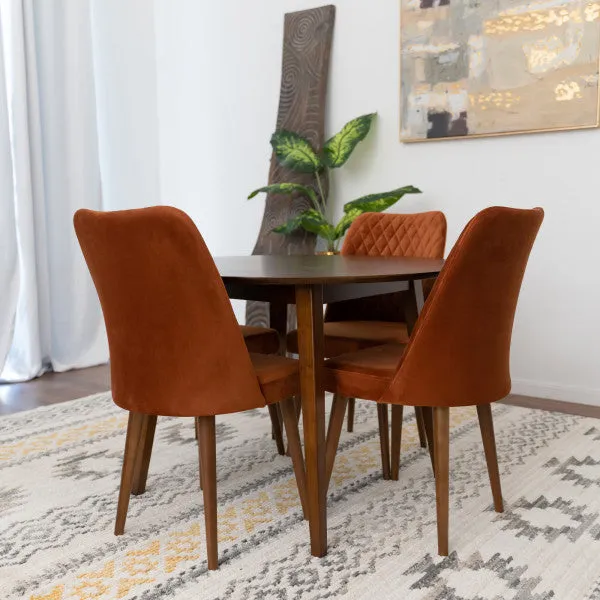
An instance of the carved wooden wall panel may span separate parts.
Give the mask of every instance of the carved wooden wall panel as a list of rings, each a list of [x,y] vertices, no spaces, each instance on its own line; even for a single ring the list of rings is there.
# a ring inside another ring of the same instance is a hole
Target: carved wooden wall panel
[[[281,88],[276,129],[285,129],[299,133],[311,141],[316,148],[320,148],[324,141],[325,106],[335,15],[335,6],[326,6],[318,8],[285,14]],[[287,236],[271,233],[273,228],[309,207],[309,203],[304,197],[293,196],[267,195],[265,210],[257,242],[252,254],[313,254],[315,247],[315,236],[303,231]],[[313,175],[293,172],[279,165],[274,155],[271,160],[269,183],[290,182],[313,184]],[[248,302],[246,312],[246,324],[258,326],[269,326],[269,309],[264,303]],[[290,313],[290,321],[295,321],[294,316]]]

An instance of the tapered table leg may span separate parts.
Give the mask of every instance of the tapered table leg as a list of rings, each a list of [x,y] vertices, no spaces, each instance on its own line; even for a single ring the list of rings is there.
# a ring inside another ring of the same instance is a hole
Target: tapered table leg
[[[424,294],[422,280],[414,280],[410,282],[410,288],[408,293],[404,295],[404,311],[409,337],[412,333],[424,304]],[[427,448],[427,438],[423,413],[420,407],[415,407],[416,421],[421,448]]]
[[[321,557],[327,554],[326,476],[325,400],[322,376],[323,366],[323,290],[321,285],[296,286],[296,297],[298,324],[298,341],[305,450],[305,457],[307,477],[307,493],[311,546],[311,555]]]
[[[287,304],[283,303],[271,302],[269,305],[269,315],[270,317],[269,326],[278,332],[280,343],[279,354],[285,355],[285,349],[287,329]],[[269,407],[270,416],[272,424],[272,436],[276,443],[279,455],[285,455],[285,446],[283,436],[283,419],[279,407],[274,405],[273,407]]]

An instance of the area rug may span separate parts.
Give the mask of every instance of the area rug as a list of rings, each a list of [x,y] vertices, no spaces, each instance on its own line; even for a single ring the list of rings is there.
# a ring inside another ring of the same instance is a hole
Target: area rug
[[[302,518],[289,459],[276,454],[266,410],[218,418],[218,458],[220,571],[206,571],[201,492],[198,488],[196,449],[191,419],[160,419],[146,495],[132,498],[124,537],[112,536],[126,417],[105,394],[0,419],[0,599],[40,600],[138,599],[297,599],[344,598],[478,600],[600,600],[600,421],[561,414],[497,405],[494,410],[506,512],[499,515],[493,509],[476,415],[472,409],[455,410],[452,415],[451,472],[450,557],[437,557],[434,483],[428,453],[419,447],[412,409],[406,411],[400,482],[386,482],[381,479],[376,412],[372,404],[358,402],[355,433],[344,432],[329,494],[329,554],[321,560],[309,555],[308,528]]]

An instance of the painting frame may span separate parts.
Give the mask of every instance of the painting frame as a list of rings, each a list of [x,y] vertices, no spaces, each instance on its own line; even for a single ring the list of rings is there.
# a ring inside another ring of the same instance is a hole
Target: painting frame
[[[538,128],[525,128],[516,130],[480,133],[470,133],[466,135],[455,135],[440,137],[411,137],[405,135],[403,103],[404,99],[403,88],[404,82],[403,78],[404,48],[404,33],[403,20],[404,4],[409,0],[398,0],[399,12],[399,106],[400,111],[399,120],[399,141],[403,144],[418,144],[422,143],[465,140],[514,136],[530,134],[584,131],[600,128],[600,21],[596,24],[598,43],[598,51],[597,55],[599,76],[596,85],[597,98],[594,123],[583,125],[574,125]]]

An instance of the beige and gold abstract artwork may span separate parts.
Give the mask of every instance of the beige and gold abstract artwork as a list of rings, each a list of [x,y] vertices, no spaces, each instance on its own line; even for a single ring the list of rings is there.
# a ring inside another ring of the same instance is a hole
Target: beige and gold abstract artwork
[[[529,2],[522,0],[401,0],[401,137],[403,141],[415,141],[597,127],[599,123],[600,0],[540,0]]]

